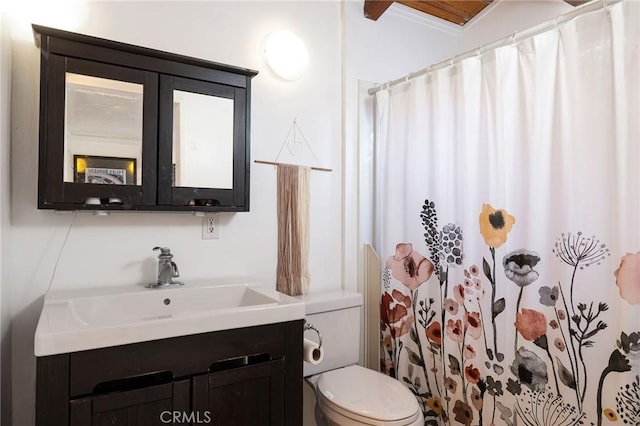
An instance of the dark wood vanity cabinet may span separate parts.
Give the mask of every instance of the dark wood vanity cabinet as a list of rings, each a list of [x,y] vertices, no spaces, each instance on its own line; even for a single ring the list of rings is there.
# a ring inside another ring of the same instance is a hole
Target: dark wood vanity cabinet
[[[36,426],[153,426],[167,424],[204,424],[234,426],[286,425],[297,426],[302,425],[302,321],[290,322],[187,336],[43,357],[37,358],[36,415]]]
[[[249,211],[250,104],[251,82],[257,71],[79,34],[33,25],[36,43],[40,49],[40,125],[38,207],[42,209],[73,210],[218,211]]]

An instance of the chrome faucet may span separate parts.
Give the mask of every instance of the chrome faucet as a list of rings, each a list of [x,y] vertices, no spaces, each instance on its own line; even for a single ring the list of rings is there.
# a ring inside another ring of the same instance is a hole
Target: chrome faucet
[[[156,283],[146,285],[147,288],[163,288],[179,286],[183,285],[183,283],[173,280],[173,278],[179,277],[179,271],[176,263],[171,260],[173,256],[170,252],[170,248],[166,247],[154,247],[153,251],[160,250],[160,254],[158,256],[158,266],[157,279]]]

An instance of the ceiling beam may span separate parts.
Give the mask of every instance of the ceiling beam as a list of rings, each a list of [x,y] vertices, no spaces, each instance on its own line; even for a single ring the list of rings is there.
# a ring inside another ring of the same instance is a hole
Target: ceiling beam
[[[380,16],[390,7],[393,1],[385,0],[365,0],[364,5],[364,16],[369,19],[377,21]]]

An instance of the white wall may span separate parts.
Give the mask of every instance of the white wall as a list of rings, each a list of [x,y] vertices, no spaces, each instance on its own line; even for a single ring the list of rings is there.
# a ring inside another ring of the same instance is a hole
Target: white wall
[[[559,15],[575,9],[563,0],[496,0],[494,5],[488,6],[489,10],[485,13],[480,14],[466,25],[463,34],[463,52],[475,49],[485,44],[510,36],[515,32],[521,31],[552,19]]]
[[[11,277],[10,216],[10,123],[11,115],[10,111],[11,95],[10,85],[11,77],[11,50],[9,25],[4,11],[0,9],[0,402],[0,424],[9,424],[11,417],[11,313]]]
[[[35,359],[33,355],[33,335],[46,289],[100,286],[122,286],[154,281],[156,254],[151,251],[152,246],[162,245],[171,247],[185,283],[200,278],[245,275],[254,277],[273,287],[276,263],[276,224],[275,169],[270,166],[251,164],[251,209],[249,213],[219,214],[221,239],[202,241],[200,218],[184,214],[113,214],[107,217],[56,212],[37,210],[37,144],[39,56],[33,40],[14,40],[13,80],[13,158],[14,172],[12,176],[14,308],[13,345],[14,425],[29,425],[33,420],[35,377]],[[260,74],[253,80],[252,101],[252,159],[274,159],[295,117],[322,165],[333,169],[333,173],[313,173],[311,177],[311,232],[310,267],[312,292],[341,287],[341,185],[342,181],[340,67],[340,4],[336,2],[154,2],[89,2],[86,22],[79,27],[61,28],[106,38],[259,70]],[[268,33],[278,29],[291,29],[305,41],[310,53],[310,67],[302,79],[292,82],[281,81],[266,68],[260,53],[261,42]],[[61,254],[55,276],[50,285],[56,261],[72,220],[73,225]],[[44,25],[59,26],[54,21]],[[25,33],[17,28],[15,34]]]

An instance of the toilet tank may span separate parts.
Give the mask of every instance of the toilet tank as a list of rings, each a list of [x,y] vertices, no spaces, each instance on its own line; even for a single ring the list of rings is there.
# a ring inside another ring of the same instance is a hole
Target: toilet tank
[[[308,324],[312,324],[321,334],[324,353],[323,361],[316,365],[304,362],[304,377],[358,363],[360,354],[361,308],[363,301],[362,297],[359,293],[340,290],[305,295],[300,297],[305,301],[305,319]],[[305,330],[304,338],[317,342],[318,337],[313,330]]]

